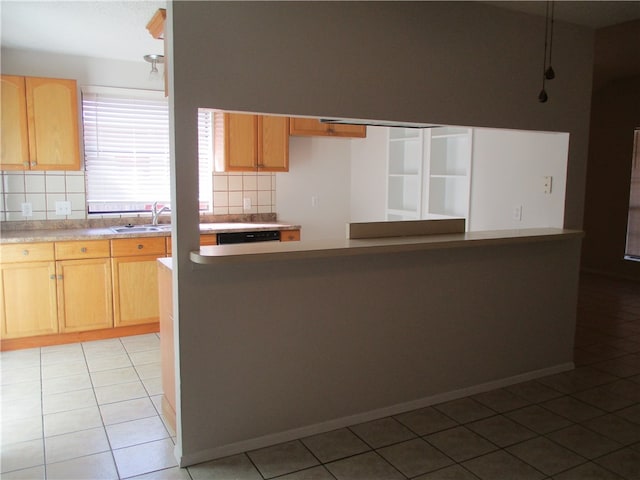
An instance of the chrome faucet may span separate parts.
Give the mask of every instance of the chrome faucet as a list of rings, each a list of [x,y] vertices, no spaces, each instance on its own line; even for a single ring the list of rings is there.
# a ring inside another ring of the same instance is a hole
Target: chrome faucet
[[[171,209],[167,206],[165,206],[161,207],[158,211],[158,203],[157,201],[152,204],[152,225],[158,225],[158,219],[159,215],[165,211],[169,211]]]

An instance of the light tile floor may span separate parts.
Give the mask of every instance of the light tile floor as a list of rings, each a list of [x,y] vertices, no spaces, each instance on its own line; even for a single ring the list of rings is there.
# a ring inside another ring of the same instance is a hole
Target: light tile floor
[[[172,434],[159,413],[160,396],[158,335],[150,335],[79,344],[2,353],[1,427],[2,443],[2,479],[98,479],[105,478],[245,480],[281,479],[296,480],[375,480],[380,479],[455,480],[552,479],[557,480],[640,479],[640,285],[583,274],[581,279],[575,351],[575,370],[390,417],[212,461],[184,469],[175,466]]]

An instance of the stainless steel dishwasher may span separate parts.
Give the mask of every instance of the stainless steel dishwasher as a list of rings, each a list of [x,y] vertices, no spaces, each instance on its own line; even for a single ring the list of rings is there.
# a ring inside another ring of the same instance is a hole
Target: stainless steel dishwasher
[[[280,231],[251,231],[249,232],[226,232],[217,234],[217,241],[218,245],[259,242],[272,241],[280,241]]]

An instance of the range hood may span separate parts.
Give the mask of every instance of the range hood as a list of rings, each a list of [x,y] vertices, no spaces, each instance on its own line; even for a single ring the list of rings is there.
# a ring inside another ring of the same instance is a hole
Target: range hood
[[[439,127],[443,125],[433,124],[418,123],[375,120],[349,119],[341,118],[320,118],[320,123],[354,125],[369,126],[380,126],[387,127],[410,128],[430,128]]]

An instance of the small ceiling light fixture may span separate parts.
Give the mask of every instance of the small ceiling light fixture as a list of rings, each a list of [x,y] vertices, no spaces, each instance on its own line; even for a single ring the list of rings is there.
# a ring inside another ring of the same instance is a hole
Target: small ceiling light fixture
[[[149,80],[160,80],[160,75],[159,71],[157,67],[158,64],[164,64],[164,56],[159,54],[148,54],[143,57],[145,61],[151,63],[151,70],[149,74]]]
[[[539,102],[544,103],[549,99],[545,89],[546,84],[546,80],[551,80],[555,78],[555,73],[553,68],[551,65],[553,40],[554,20],[554,0],[548,0],[546,4],[545,25],[544,59],[543,66],[542,89],[539,94],[538,97]]]

